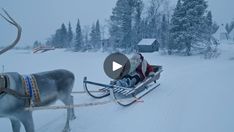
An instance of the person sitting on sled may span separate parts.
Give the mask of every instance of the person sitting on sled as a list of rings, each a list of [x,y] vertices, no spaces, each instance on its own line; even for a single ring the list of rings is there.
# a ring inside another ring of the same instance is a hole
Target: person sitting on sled
[[[130,61],[131,67],[129,73],[122,78],[122,79],[117,81],[116,84],[117,86],[128,87],[133,87],[140,82],[142,82],[145,78],[149,76],[153,76],[154,74],[154,68],[144,59],[143,55],[139,53],[135,53],[131,58]]]

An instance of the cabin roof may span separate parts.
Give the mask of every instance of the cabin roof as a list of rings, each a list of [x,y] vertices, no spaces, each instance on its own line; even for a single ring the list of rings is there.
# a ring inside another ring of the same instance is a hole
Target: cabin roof
[[[140,45],[151,45],[157,40],[155,39],[143,39],[137,44]]]

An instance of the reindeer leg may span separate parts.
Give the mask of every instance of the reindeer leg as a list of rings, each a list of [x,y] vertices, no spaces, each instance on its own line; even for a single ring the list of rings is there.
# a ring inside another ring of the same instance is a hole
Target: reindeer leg
[[[67,117],[66,124],[64,128],[63,132],[69,132],[70,130],[70,125],[69,124],[70,120],[72,120],[76,119],[76,117],[74,113],[74,108],[68,108],[67,111]],[[62,98],[61,100],[65,105],[70,106],[68,105],[73,105],[73,96],[69,95],[65,98]]]
[[[32,114],[32,112],[24,111],[26,112],[19,113],[22,115],[19,115],[19,118],[22,123],[24,127],[26,132],[35,132],[33,119]]]
[[[75,120],[76,118],[74,110],[74,108],[70,108],[72,109],[69,109],[70,114],[69,117],[70,120]],[[72,95],[70,95],[68,101],[70,105],[74,105],[74,100]]]
[[[21,126],[20,121],[19,121],[15,119],[10,119],[12,126],[12,128],[13,132],[20,132],[20,128]]]
[[[73,96],[69,95],[65,98],[62,98],[61,100],[64,104],[69,106],[70,105],[74,105]],[[76,119],[75,112],[74,113],[74,108],[68,108],[67,111],[67,115],[69,120],[72,120]]]

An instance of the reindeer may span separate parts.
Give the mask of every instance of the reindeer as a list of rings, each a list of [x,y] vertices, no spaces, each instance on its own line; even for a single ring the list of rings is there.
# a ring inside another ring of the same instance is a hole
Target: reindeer
[[[16,72],[11,72],[7,73],[0,74],[0,117],[6,117],[10,119],[12,126],[13,132],[20,132],[21,122],[27,132],[35,132],[34,124],[32,115],[32,111],[26,110],[25,102],[28,98],[25,95],[25,91],[22,84],[21,75]],[[38,88],[40,92],[40,97],[41,101],[39,105],[40,106],[50,105],[51,104],[58,100],[62,101],[67,106],[73,105],[73,97],[71,94],[73,88],[74,80],[74,76],[72,72],[65,70],[56,70],[52,71],[44,72],[40,73],[32,74],[37,82]],[[2,9],[7,16],[0,14],[5,20],[16,27],[18,31],[17,36],[14,42],[10,45],[0,51],[0,55],[13,48],[17,44],[20,39],[21,35],[21,26],[8,14],[6,10]],[[65,126],[63,130],[65,132],[70,131],[69,121],[75,119],[74,109],[68,107],[67,112],[67,118]],[[6,79],[3,77],[7,77],[9,81],[9,85],[8,88],[4,88],[4,85],[6,85]]]

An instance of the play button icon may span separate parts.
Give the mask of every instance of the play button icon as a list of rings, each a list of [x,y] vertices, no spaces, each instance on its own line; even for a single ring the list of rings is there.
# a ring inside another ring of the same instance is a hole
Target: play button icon
[[[115,80],[123,78],[127,73],[128,75],[128,73],[130,69],[130,63],[128,58],[124,55],[120,53],[112,53],[114,54],[110,54],[105,60],[104,65],[104,70],[107,76]]]
[[[123,67],[122,65],[114,61],[112,63],[112,70],[113,72]]]

